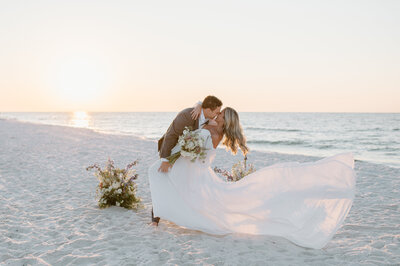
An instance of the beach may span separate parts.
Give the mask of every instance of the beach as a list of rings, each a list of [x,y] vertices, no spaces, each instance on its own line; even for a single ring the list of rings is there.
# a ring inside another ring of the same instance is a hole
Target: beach
[[[158,227],[150,226],[151,197],[146,169],[158,158],[156,141],[125,135],[99,133],[89,129],[28,123],[0,119],[0,262],[6,265],[75,265],[79,264],[114,265],[194,265],[302,265],[400,265],[400,168],[357,160],[355,164],[357,179],[355,200],[349,214],[335,236],[323,249],[317,250],[298,246],[281,237],[238,235],[215,236],[182,228],[163,220]],[[92,172],[86,171],[86,167],[94,163],[104,166],[108,158],[113,159],[119,168],[139,158],[139,163],[136,167],[138,175],[138,196],[142,198],[143,208],[136,211],[115,207],[99,210],[95,197],[98,181]],[[254,164],[257,169],[277,163],[294,161],[305,162],[317,160],[321,157],[255,151],[248,154],[249,162]],[[232,156],[223,149],[219,149],[213,166],[225,167],[242,159],[242,155]]]

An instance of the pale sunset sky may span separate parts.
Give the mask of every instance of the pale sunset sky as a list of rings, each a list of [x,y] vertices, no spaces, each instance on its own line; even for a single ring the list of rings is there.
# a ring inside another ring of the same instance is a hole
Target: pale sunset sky
[[[126,1],[74,0],[42,1],[0,0],[0,112],[32,111],[178,111],[211,94],[220,98],[226,106],[231,106],[240,111],[289,112],[400,112],[400,0],[292,1],[207,1]]]

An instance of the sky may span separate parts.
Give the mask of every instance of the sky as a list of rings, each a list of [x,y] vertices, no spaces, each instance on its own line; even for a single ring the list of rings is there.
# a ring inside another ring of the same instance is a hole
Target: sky
[[[188,1],[123,1],[119,0],[109,1],[94,0],[42,1],[0,0],[0,112],[50,112],[83,110],[93,112],[176,111],[192,105],[208,95],[216,95],[225,105],[244,112],[400,112],[400,1],[395,0],[283,1],[220,1],[216,0]]]

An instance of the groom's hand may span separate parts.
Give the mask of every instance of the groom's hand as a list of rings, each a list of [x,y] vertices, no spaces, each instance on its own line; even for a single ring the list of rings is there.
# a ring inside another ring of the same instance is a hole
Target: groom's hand
[[[169,171],[169,169],[171,166],[169,162],[162,162],[160,168],[159,167],[158,171],[165,173]]]

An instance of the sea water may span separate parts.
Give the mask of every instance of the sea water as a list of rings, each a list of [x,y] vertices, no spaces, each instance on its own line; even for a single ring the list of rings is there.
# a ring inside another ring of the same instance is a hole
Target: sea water
[[[250,150],[308,155],[324,157],[343,152],[353,152],[357,160],[362,160],[390,166],[400,168],[400,113],[291,113],[239,112],[240,119]],[[157,140],[163,135],[178,112],[104,112],[89,113],[85,112],[59,113],[42,112],[38,113],[24,113],[0,113],[0,118],[7,119],[15,119],[20,121],[54,125],[89,128],[103,133],[133,135],[152,140]]]

